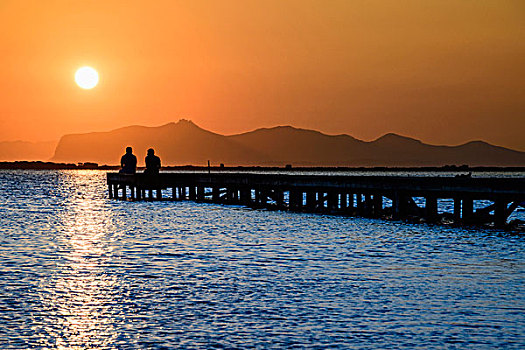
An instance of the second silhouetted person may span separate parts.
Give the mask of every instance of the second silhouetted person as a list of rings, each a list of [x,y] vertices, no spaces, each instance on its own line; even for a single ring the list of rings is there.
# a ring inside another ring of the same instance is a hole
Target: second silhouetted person
[[[154,149],[150,148],[147,152],[147,156],[145,158],[146,169],[145,169],[144,173],[149,174],[158,174],[161,166],[161,162],[159,157],[154,154]]]

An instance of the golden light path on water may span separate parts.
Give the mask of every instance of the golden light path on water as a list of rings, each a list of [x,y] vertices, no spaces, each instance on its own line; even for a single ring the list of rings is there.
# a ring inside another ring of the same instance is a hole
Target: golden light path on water
[[[42,345],[55,347],[59,349],[69,349],[104,348],[115,344],[117,334],[110,308],[119,306],[114,297],[118,294],[115,288],[118,282],[116,277],[104,272],[112,257],[112,247],[107,241],[109,212],[103,208],[103,203],[79,196],[71,198],[67,209],[60,217],[62,231],[60,236],[63,255],[59,260],[55,275],[46,283],[42,303],[51,311],[49,322],[44,327],[46,336],[42,338]],[[76,174],[68,179],[77,188],[83,188],[92,180],[89,173]],[[55,344],[47,343],[54,338]]]

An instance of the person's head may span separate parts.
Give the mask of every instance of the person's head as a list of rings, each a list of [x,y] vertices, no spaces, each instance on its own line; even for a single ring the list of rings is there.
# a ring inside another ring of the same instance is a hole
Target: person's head
[[[127,147],[126,149],[126,153],[131,154],[132,152],[132,147]]]
[[[154,150],[155,149],[151,148],[147,150],[147,155],[154,155]]]

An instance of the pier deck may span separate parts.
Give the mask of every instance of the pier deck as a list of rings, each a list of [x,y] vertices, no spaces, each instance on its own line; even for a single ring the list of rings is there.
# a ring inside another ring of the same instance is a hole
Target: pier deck
[[[394,219],[422,218],[429,222],[436,222],[446,218],[458,224],[479,224],[492,223],[497,227],[504,227],[510,214],[520,205],[525,202],[525,178],[424,177],[316,175],[231,173],[162,173],[156,176],[141,174],[130,175],[115,173],[107,173],[107,181],[110,198],[137,200],[184,200],[243,205],[256,208],[263,208],[304,212],[312,212],[371,217],[390,217]],[[453,199],[453,213],[438,214],[438,199]],[[492,203],[475,211],[474,200],[486,200]],[[424,197],[424,206],[415,204],[414,197]],[[391,200],[392,205],[386,208],[384,197]],[[163,197],[163,190],[167,190],[169,196]]]

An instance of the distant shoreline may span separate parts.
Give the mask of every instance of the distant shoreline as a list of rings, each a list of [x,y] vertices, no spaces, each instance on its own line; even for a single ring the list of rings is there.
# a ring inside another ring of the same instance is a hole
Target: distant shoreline
[[[272,171],[281,170],[293,172],[308,171],[332,171],[336,172],[355,171],[371,172],[376,171],[384,171],[431,172],[449,172],[453,171],[462,172],[472,171],[477,172],[492,172],[496,171],[503,172],[525,172],[525,166],[521,167],[492,167],[488,166],[484,167],[479,166],[471,167],[464,165],[459,166],[453,165],[447,165],[439,167],[355,167],[329,166],[300,166],[294,167],[290,165],[282,166],[224,166],[211,166],[209,170],[248,171]],[[80,163],[76,164],[70,163],[58,163],[38,161],[15,161],[13,162],[0,162],[0,170],[118,170],[121,166],[113,165],[99,165],[95,163]],[[208,166],[200,166],[187,165],[183,166],[164,166],[161,170],[208,170]],[[138,167],[140,171],[144,167]]]

